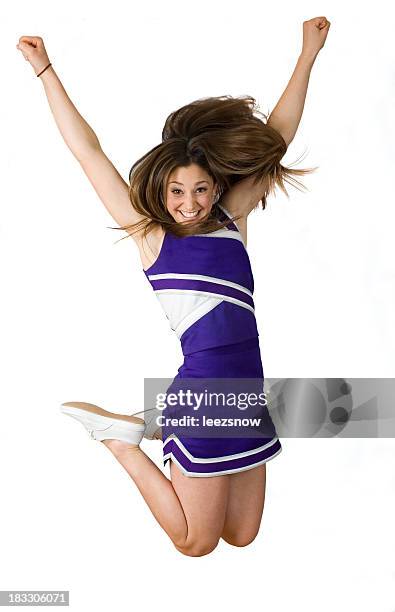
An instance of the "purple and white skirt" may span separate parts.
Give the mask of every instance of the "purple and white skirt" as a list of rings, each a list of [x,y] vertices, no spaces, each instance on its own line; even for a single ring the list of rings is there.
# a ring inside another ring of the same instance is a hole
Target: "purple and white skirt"
[[[208,477],[234,473],[250,469],[265,463],[280,453],[282,448],[266,405],[260,406],[257,413],[265,424],[264,433],[254,437],[253,430],[244,431],[239,428],[240,435],[233,437],[226,435],[205,437],[200,433],[195,433],[191,436],[180,435],[180,429],[171,425],[162,424],[163,456],[164,465],[170,460],[174,461],[178,468],[186,475],[192,477]],[[251,390],[263,389],[264,378],[258,337],[242,342],[195,352],[184,356],[184,361],[167,391],[178,390],[184,379],[212,379],[247,379],[252,381]],[[177,409],[165,409],[163,416],[171,416],[177,413]],[[216,409],[211,409],[212,413],[208,415],[216,419]],[[186,431],[192,432],[192,428]]]

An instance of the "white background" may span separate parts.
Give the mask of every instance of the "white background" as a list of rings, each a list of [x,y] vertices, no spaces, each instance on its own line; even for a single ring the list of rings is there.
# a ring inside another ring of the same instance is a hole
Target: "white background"
[[[96,132],[104,150],[126,180],[133,162],[158,143],[167,114],[196,98],[219,95],[253,95],[264,113],[272,110],[290,78],[301,49],[303,21],[324,14],[332,23],[327,41],[313,66],[302,122],[282,162],[286,165],[303,156],[297,167],[319,166],[319,170],[303,179],[306,193],[289,188],[289,200],[280,191],[269,199],[266,211],[253,211],[249,221],[248,247],[255,278],[255,298],[265,377],[394,377],[395,371],[393,200],[394,132],[394,81],[393,8],[389,2],[217,2],[81,2],[20,2],[3,8],[1,46],[2,67],[0,256],[1,260],[1,422],[0,437],[1,503],[0,589],[69,589],[72,610],[128,610],[155,607],[192,612],[204,609],[291,611],[395,611],[394,513],[395,509],[395,442],[391,439],[284,439],[282,453],[267,465],[267,493],[260,535],[248,548],[235,548],[222,541],[212,554],[194,559],[180,554],[160,528],[131,479],[103,445],[90,440],[83,428],[58,412],[59,403],[74,400],[91,402],[124,414],[142,409],[144,377],[173,377],[182,361],[181,349],[141,269],[137,248],[130,238],[114,244],[126,233],[107,228],[118,225],[109,215],[61,137],[49,109],[42,84],[16,47],[20,35],[42,35],[54,68],[75,105]],[[161,443],[143,440],[142,447],[161,467]]]

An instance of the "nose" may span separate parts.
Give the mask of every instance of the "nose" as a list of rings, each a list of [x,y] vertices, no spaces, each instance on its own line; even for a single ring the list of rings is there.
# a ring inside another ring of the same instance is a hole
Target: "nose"
[[[195,208],[195,204],[193,196],[185,196],[183,207],[187,212],[190,212],[194,210]]]

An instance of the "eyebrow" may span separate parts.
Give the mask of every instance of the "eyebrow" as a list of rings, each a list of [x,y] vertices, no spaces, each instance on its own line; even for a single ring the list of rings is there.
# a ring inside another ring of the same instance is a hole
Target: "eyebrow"
[[[202,180],[197,182],[196,181],[195,185],[202,183],[208,183],[208,181],[204,180]],[[169,184],[175,183],[178,184],[183,185],[183,183],[175,181],[171,181]]]

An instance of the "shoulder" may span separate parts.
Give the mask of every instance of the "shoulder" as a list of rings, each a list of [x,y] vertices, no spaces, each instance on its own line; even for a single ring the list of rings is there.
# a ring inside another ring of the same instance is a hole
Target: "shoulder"
[[[160,224],[155,223],[155,224],[145,237],[140,231],[134,238],[139,250],[141,260],[144,268],[147,268],[153,264],[159,255],[165,236],[166,232]]]
[[[218,202],[218,206],[223,213],[229,217],[239,217],[233,222],[242,238],[245,248],[247,244],[247,216],[243,215],[239,212],[233,212],[229,209],[230,207],[223,204],[222,199]]]

